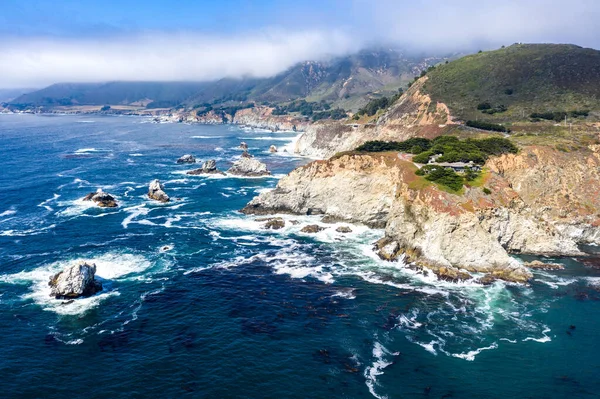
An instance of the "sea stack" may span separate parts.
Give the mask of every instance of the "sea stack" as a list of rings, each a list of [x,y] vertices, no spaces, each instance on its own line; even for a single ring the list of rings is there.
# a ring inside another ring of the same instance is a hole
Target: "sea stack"
[[[164,187],[161,182],[157,178],[151,182],[149,186],[148,197],[154,200],[165,203],[170,201],[169,197],[164,191]]]
[[[194,156],[189,154],[185,154],[176,161],[178,165],[179,164],[197,163],[195,162],[197,162]]]
[[[51,290],[50,295],[58,299],[72,299],[82,297],[90,296],[102,290],[102,284],[95,280],[96,265],[83,262],[78,262],[68,267],[51,277],[49,283]]]
[[[242,157],[232,165],[232,166],[227,172],[234,175],[252,177],[270,175],[271,173],[267,168],[266,164],[263,163],[254,158],[246,157]]]
[[[97,206],[102,207],[117,207],[118,205],[114,197],[111,195],[102,191],[102,189],[98,189],[97,192],[90,193],[83,198],[83,201],[91,201],[95,202]]]

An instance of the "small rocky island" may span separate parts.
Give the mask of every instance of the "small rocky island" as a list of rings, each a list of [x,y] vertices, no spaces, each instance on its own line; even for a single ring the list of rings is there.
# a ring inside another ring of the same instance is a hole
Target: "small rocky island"
[[[110,208],[119,206],[118,204],[113,196],[109,194],[102,191],[102,189],[98,189],[97,192],[90,193],[83,198],[83,201],[93,201],[97,206],[102,207],[110,207]]]
[[[177,164],[192,164],[197,162],[195,157],[194,156],[189,154],[185,154],[176,161]]]
[[[102,290],[102,284],[95,279],[96,265],[85,262],[77,262],[54,275],[50,278],[49,285],[51,289],[50,295],[57,299],[73,299],[81,297],[88,297]]]
[[[216,162],[215,160],[209,160],[205,162],[204,162],[201,168],[200,168],[186,172],[186,174],[191,175],[215,174],[220,174],[225,175],[225,173],[217,169]]]
[[[227,173],[238,176],[254,177],[271,175],[271,172],[267,168],[266,164],[261,162],[256,159],[249,156],[243,156],[238,160],[237,160],[227,172]]]
[[[157,178],[151,182],[149,186],[148,197],[154,200],[165,203],[170,201],[169,196],[165,193],[164,188],[161,182]]]

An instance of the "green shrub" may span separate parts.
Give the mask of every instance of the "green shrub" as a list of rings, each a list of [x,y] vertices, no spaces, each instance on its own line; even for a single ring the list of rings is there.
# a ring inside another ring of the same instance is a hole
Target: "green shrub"
[[[509,129],[504,126],[497,124],[486,122],[470,120],[466,122],[466,126],[467,126],[484,130],[494,131],[501,132],[510,132],[510,129]]]
[[[482,190],[484,194],[489,195],[493,192],[492,191],[486,187],[482,187],[484,188]]]
[[[425,179],[445,186],[455,191],[459,191],[463,187],[464,181],[463,177],[459,175],[451,169],[435,165],[426,165],[416,172],[418,175],[425,176]]]

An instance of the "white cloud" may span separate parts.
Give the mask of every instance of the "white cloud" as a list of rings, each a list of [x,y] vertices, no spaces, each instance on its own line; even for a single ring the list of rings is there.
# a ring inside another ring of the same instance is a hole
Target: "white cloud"
[[[0,87],[41,86],[58,82],[90,82],[119,80],[136,81],[200,81],[243,76],[267,77],[282,71],[300,61],[320,59],[356,51],[359,47],[348,36],[338,31],[324,31],[316,30],[297,32],[284,32],[277,29],[240,37],[216,37],[194,34],[148,34],[131,37],[112,37],[101,39],[53,39],[49,38],[25,39],[4,39],[0,44]]]
[[[203,35],[195,33],[180,33],[126,34],[101,38],[3,38],[0,42],[0,88],[41,86],[58,82],[90,82],[119,80],[186,81],[212,80],[227,77],[253,76],[258,77],[272,76],[301,61],[322,59],[356,51],[368,45],[390,45],[427,52],[473,51],[521,42],[544,42],[569,43],[600,48],[600,3],[596,0],[409,0],[354,0],[340,4],[339,12],[311,10],[309,15],[321,17],[316,19],[283,13],[288,19],[274,18],[275,22],[290,25],[289,17],[306,22],[304,29],[265,29],[251,33],[238,33],[234,35]]]

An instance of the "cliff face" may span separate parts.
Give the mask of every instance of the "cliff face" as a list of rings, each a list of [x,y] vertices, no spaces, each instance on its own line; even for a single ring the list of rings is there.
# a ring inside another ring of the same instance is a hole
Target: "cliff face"
[[[243,109],[236,112],[232,119],[232,123],[264,129],[294,131],[304,131],[310,123],[305,119],[299,118],[287,115],[272,115],[273,108],[261,106],[257,106],[253,108]]]
[[[445,104],[432,102],[431,98],[422,92],[422,88],[428,77],[423,77],[413,84],[409,90],[384,114],[378,119],[377,123],[364,125],[333,122],[312,125],[307,128],[296,144],[295,151],[302,155],[318,158],[328,158],[339,152],[352,150],[367,141],[375,140],[390,141],[402,141],[412,137],[423,137],[432,138],[438,136],[446,126],[453,123],[448,109]]]
[[[399,159],[396,153],[345,155],[325,161],[317,161],[296,170],[280,181],[276,189],[262,194],[250,202],[243,211],[252,214],[283,212],[307,214],[322,214],[326,220],[345,220],[385,228],[385,238],[379,245],[381,257],[392,259],[403,255],[420,267],[431,270],[443,277],[466,278],[465,271],[487,273],[494,277],[515,281],[525,281],[532,275],[508,253],[580,255],[576,244],[586,242],[600,242],[597,216],[600,209],[600,200],[596,194],[592,199],[587,199],[594,187],[600,187],[598,172],[600,157],[595,151],[584,151],[580,154],[561,154],[549,148],[530,147],[524,149],[517,155],[507,155],[490,159],[486,166],[485,186],[491,189],[492,194],[486,195],[480,187],[466,187],[462,195],[452,194],[414,174],[416,165]]]

